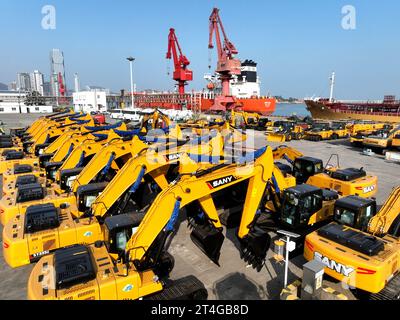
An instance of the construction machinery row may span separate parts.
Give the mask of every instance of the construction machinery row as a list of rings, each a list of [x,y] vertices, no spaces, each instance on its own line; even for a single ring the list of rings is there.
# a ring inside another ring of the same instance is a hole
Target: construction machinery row
[[[206,299],[207,291],[200,281],[192,276],[172,281],[169,276],[174,267],[174,258],[168,251],[171,240],[181,220],[186,218],[192,231],[189,237],[209,259],[218,264],[225,236],[222,230],[234,227],[240,245],[239,253],[244,262],[258,271],[262,270],[272,240],[271,235],[283,227],[302,236],[297,240],[299,250],[304,247],[306,258],[316,253],[309,253],[310,248],[318,248],[319,253],[330,254],[327,246],[320,247],[320,238],[327,234],[330,241],[335,241],[333,233],[344,224],[370,233],[365,241],[383,242],[382,251],[371,250],[366,253],[381,255],[370,262],[377,268],[367,267],[359,252],[348,255],[355,266],[374,271],[381,281],[379,286],[369,287],[361,280],[359,288],[383,297],[396,297],[392,280],[396,282],[398,254],[396,237],[399,231],[398,192],[391,196],[388,207],[376,215],[376,205],[373,198],[377,191],[377,176],[368,175],[362,168],[339,168],[339,160],[334,166],[330,160],[324,165],[322,160],[307,156],[288,146],[281,146],[274,149],[267,145],[255,151],[243,150],[238,153],[230,152],[237,142],[246,140],[246,134],[226,121],[188,123],[184,130],[159,111],[155,111],[136,130],[128,130],[125,123],[99,125],[94,122],[90,115],[67,112],[42,117],[25,130],[6,138],[1,153],[0,172],[3,177],[3,196],[0,202],[0,220],[3,225],[3,253],[5,261],[13,268],[36,262],[28,281],[28,299]],[[352,242],[347,250],[357,250]],[[384,238],[388,232],[392,238]],[[370,237],[381,237],[375,241]]]

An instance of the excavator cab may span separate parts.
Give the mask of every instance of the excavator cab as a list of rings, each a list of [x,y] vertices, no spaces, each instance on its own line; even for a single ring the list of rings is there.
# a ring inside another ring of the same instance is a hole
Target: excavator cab
[[[316,212],[322,209],[324,196],[323,195],[323,190],[307,184],[303,184],[284,190],[280,217],[282,225],[292,229],[297,229],[308,225],[311,216]]]
[[[78,210],[81,212],[86,212],[90,211],[91,206],[96,199],[99,194],[104,191],[108,183],[109,182],[102,182],[98,183],[92,183],[85,185],[79,186],[77,190],[77,200]]]
[[[60,178],[59,183],[62,190],[70,191],[72,190],[72,186],[74,182],[82,171],[83,171],[84,167],[82,167],[84,166],[70,169],[61,170],[60,173]]]
[[[109,253],[112,254],[118,255],[119,258],[125,258],[126,245],[128,241],[132,236],[135,232],[144,217],[144,213],[128,213],[107,217],[104,222],[104,234],[105,244]]]
[[[274,122],[272,130],[276,133],[290,133],[294,131],[295,127],[295,126],[294,122],[286,121],[278,121]]]
[[[375,216],[377,212],[377,205],[375,199],[368,199],[362,198],[355,196],[347,196],[349,197],[342,198],[336,201],[334,211],[334,221],[341,225],[347,226],[363,231],[367,231],[369,222],[371,218]]]
[[[129,263],[129,252],[126,251],[126,247],[129,240],[136,232],[146,213],[144,210],[139,212],[134,212],[106,217],[104,224],[104,242],[108,252],[114,259],[119,260],[125,263]],[[165,245],[168,235],[166,232],[161,232],[150,247],[146,251],[144,259],[141,261],[137,260],[133,261],[136,269],[144,271],[150,269],[161,278],[168,277],[174,266],[175,260],[165,249]],[[98,243],[94,245],[101,245]]]
[[[293,174],[298,184],[306,183],[307,181],[310,177],[320,173],[324,172],[323,160],[311,157],[299,157],[294,161],[293,170]]]

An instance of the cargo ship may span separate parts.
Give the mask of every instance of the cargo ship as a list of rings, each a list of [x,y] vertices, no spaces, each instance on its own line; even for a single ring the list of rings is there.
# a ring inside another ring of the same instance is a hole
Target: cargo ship
[[[214,99],[221,94],[221,88],[217,75],[206,74],[204,77],[208,83],[206,87],[203,91],[199,92],[194,91],[183,94],[167,92],[165,93],[154,92],[154,93],[149,92],[137,93],[134,94],[135,106],[141,108],[154,108],[184,110],[191,110],[195,112],[209,112],[214,103]],[[231,94],[234,98],[235,102],[235,109],[250,112],[254,112],[264,116],[268,116],[275,112],[276,106],[276,99],[272,97],[260,96],[260,80],[257,74],[257,63],[251,60],[245,60],[242,64],[240,76],[234,76],[230,83]]]
[[[331,79],[331,91],[330,98],[304,98],[308,110],[314,119],[335,120],[369,120],[394,123],[400,123],[400,101],[393,95],[386,95],[382,101],[351,101],[337,100],[333,98],[333,93],[335,81],[335,75],[333,72]]]

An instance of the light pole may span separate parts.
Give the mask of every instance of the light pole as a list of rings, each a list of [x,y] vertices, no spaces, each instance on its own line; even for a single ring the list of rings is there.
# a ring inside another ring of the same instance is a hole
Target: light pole
[[[134,91],[133,76],[133,62],[136,59],[130,56],[126,59],[129,61],[130,65],[130,69],[131,85],[131,98],[132,108],[134,108],[134,94],[133,96]]]
[[[289,258],[289,253],[295,250],[297,244],[293,241],[291,241],[291,238],[296,239],[300,237],[300,235],[290,232],[282,230],[278,230],[277,233],[286,237],[286,240],[281,240],[286,243],[285,244],[285,249],[286,253],[285,258],[285,265],[284,284],[284,288],[286,288],[288,284],[288,278]]]

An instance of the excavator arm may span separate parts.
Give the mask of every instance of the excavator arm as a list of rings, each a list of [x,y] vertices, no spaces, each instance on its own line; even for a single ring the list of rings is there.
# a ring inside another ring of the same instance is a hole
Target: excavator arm
[[[373,217],[369,222],[368,227],[368,232],[374,235],[378,236],[382,236],[388,234],[396,235],[400,235],[400,186],[393,189],[390,195],[380,210],[378,214]]]
[[[147,151],[150,149],[143,149],[135,156],[131,158],[117,174],[102,193],[95,201],[92,206],[91,214],[98,217],[103,217],[120,197],[130,188],[129,192],[133,193],[137,190],[145,175],[149,175],[162,190],[167,188],[169,184],[166,175],[171,165],[179,163],[184,153],[192,153],[220,157],[223,151],[223,143],[221,135],[217,135],[210,140],[200,141],[200,144],[189,142],[182,146],[177,146],[153,153]]]
[[[76,132],[66,132],[61,136],[52,144],[45,150],[45,153],[50,154],[54,153],[54,154],[51,160],[53,162],[61,162],[70,155],[74,148],[85,142],[89,141],[93,141],[104,135],[108,136],[109,132],[113,129],[120,130],[126,130],[126,124],[121,122],[113,126],[86,127],[81,128]],[[64,138],[60,141],[58,140],[62,137]]]
[[[82,127],[84,125],[89,125],[94,124],[93,120],[81,120],[83,121],[79,123],[71,122],[73,123],[63,125],[63,126],[51,128],[46,130],[39,135],[34,141],[33,145],[31,147],[31,152],[35,152],[37,148],[38,147],[45,144],[55,142],[57,138],[64,134],[62,133],[69,132],[75,132],[79,131]]]
[[[91,158],[99,152],[107,142],[107,140],[100,140],[92,139],[91,137],[87,137],[87,140],[83,140],[81,144],[74,148],[71,154],[65,160],[62,165],[56,173],[56,181],[60,182],[60,176],[62,171],[77,168],[84,168]]]
[[[117,170],[121,169],[116,162],[119,158],[126,157],[130,157],[137,154],[148,146],[136,136],[132,140],[124,141],[120,138],[116,140],[112,140],[101,149],[93,158],[82,171],[81,173],[74,182],[71,191],[76,192],[79,186],[90,183],[99,173],[105,176],[110,168]]]
[[[254,161],[253,165],[223,164],[202,172],[182,174],[180,181],[176,181],[158,195],[134,234],[127,243],[126,250],[129,260],[134,262],[137,268],[147,268],[154,257],[149,256],[155,249],[152,245],[159,243],[155,239],[165,238],[173,230],[179,214],[180,209],[197,200],[201,203],[203,209],[212,208],[211,212],[204,212],[217,219],[215,208],[210,205],[211,195],[226,188],[248,180],[249,186],[247,190],[246,198],[238,235],[243,246],[243,255],[246,260],[259,266],[264,258],[270,241],[269,236],[263,243],[258,236],[261,232],[252,225],[267,184],[272,176],[273,166],[273,160],[271,148],[264,148],[260,153],[261,155]],[[219,255],[218,245],[212,251],[212,259],[217,262]],[[188,166],[189,172],[193,165],[186,161],[180,165]],[[207,248],[203,248],[204,253],[211,253]],[[220,233],[215,239],[223,237]],[[185,172],[185,168],[181,168],[180,172]],[[265,238],[267,234],[262,234],[261,238]],[[215,229],[209,231],[215,233]]]
[[[281,210],[282,201],[281,197],[282,193],[285,189],[290,188],[296,186],[296,178],[291,175],[284,175],[280,169],[275,164],[270,184],[268,185],[268,189],[270,197],[270,201],[267,202],[265,206],[266,211],[270,212],[277,213]]]
[[[285,145],[283,145],[278,147],[273,150],[273,156],[275,161],[278,160],[284,159],[288,161],[289,163],[293,164],[296,159],[304,156],[301,152],[295,149]]]

